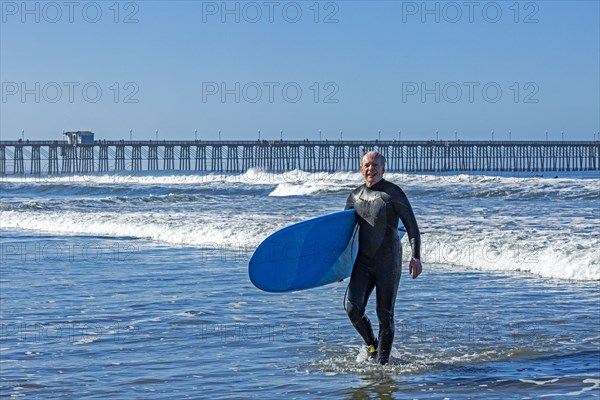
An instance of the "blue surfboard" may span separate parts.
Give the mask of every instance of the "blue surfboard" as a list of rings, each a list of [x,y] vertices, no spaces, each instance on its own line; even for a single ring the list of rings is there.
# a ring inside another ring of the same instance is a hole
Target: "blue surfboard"
[[[249,263],[249,277],[253,284],[260,289],[270,292],[284,292],[301,290],[321,286],[347,278],[351,275],[353,264],[358,252],[358,226],[353,209],[323,216],[295,224],[282,229],[267,237],[256,249]]]

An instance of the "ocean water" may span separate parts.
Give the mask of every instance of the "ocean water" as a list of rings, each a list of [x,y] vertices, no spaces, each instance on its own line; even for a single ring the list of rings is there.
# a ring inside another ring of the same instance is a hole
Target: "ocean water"
[[[267,235],[289,224],[343,209],[348,192],[362,182],[358,173],[308,173],[297,171],[281,174],[252,170],[242,174],[148,173],[50,177],[2,177],[0,184],[0,398],[302,398],[354,399],[371,398],[600,398],[600,177],[598,173],[551,176],[435,175],[385,174],[404,189],[412,203],[422,231],[424,273],[414,281],[404,269],[396,306],[396,337],[390,365],[382,367],[367,361],[365,350],[345,314],[343,303],[347,282],[294,293],[272,294],[255,289],[247,277],[247,264],[253,250]],[[376,322],[373,300],[367,311]]]

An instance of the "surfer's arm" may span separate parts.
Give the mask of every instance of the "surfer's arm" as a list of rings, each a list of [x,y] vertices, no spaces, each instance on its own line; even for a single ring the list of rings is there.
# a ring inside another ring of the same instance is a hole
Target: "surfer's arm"
[[[405,194],[401,190],[394,196],[393,205],[394,210],[402,222],[407,232],[412,251],[412,257],[419,260],[421,256],[420,252],[421,246],[421,241],[419,228],[413,211],[409,201]]]

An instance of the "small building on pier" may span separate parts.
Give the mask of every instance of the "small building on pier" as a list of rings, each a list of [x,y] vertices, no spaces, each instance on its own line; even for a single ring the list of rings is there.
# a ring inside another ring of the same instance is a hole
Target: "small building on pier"
[[[94,145],[94,133],[90,131],[77,131],[75,132],[64,132],[63,135],[66,136],[68,144],[73,146],[82,145]]]

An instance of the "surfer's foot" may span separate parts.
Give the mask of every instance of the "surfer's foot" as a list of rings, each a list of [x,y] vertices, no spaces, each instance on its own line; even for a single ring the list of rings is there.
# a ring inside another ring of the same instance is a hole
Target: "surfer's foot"
[[[381,365],[385,365],[389,363],[389,359],[387,358],[383,359],[385,358],[378,358],[376,361],[377,363]]]
[[[376,358],[375,362],[381,365],[385,365],[389,363],[390,354],[390,350],[387,350],[387,352],[384,348],[383,351],[379,351]]]
[[[378,343],[376,340],[373,344],[368,347],[368,354],[370,359],[375,360],[377,359],[377,355]]]

